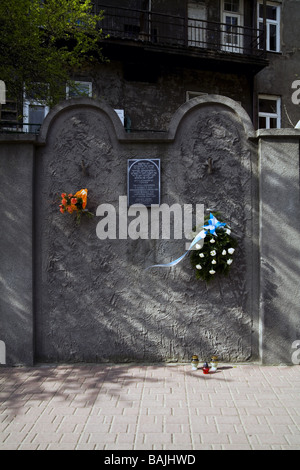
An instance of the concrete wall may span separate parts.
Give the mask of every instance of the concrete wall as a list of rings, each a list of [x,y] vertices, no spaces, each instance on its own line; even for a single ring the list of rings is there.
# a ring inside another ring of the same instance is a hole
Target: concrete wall
[[[34,310],[33,303],[33,253],[34,249],[33,236],[33,193],[35,141],[34,137],[2,136],[0,147],[0,171],[1,179],[0,196],[1,200],[0,207],[1,232],[0,265],[0,340],[4,342],[6,347],[6,362],[10,364],[32,363],[34,357],[33,340],[33,314]]]
[[[126,134],[112,108],[91,99],[70,100],[53,109],[43,125],[39,138],[29,137],[1,136],[0,148],[2,215],[0,340],[5,342],[7,364],[42,362],[159,361],[187,361],[193,353],[204,359],[216,352],[223,361],[248,361],[261,359],[265,363],[291,363],[293,341],[300,338],[298,285],[299,281],[299,222],[290,223],[299,209],[299,131],[261,131],[256,136],[248,116],[240,106],[228,98],[212,95],[190,101],[177,110],[166,133]],[[127,158],[161,158],[162,172],[162,203],[197,204],[220,211],[233,229],[239,244],[230,276],[207,285],[196,280],[187,257],[177,268],[145,270],[148,265],[172,261],[185,251],[185,240],[99,239],[95,233],[99,218],[84,219],[78,227],[71,216],[59,214],[57,197],[62,191],[71,192],[85,187],[89,189],[89,209],[95,212],[100,203],[111,203],[118,210],[119,196],[126,195]],[[207,170],[207,157],[213,158],[215,171],[211,174]],[[82,173],[82,160],[89,171]]]
[[[39,149],[37,160],[37,192],[41,199],[36,209],[38,241],[36,267],[37,306],[36,321],[37,358],[41,361],[105,361],[109,360],[176,361],[188,360],[195,349],[203,359],[218,350],[224,360],[246,360],[253,356],[252,344],[253,340],[252,327],[255,296],[252,285],[254,257],[253,253],[252,196],[254,192],[251,174],[254,157],[252,146],[247,140],[242,119],[231,106],[235,106],[232,100],[213,98],[196,100],[183,106],[174,117],[168,133],[149,137],[126,134],[118,121],[111,120],[112,110],[96,102],[88,100],[79,107],[76,100],[62,105],[49,116],[41,135],[46,137],[46,146]],[[168,204],[202,204],[219,210],[236,231],[240,243],[236,264],[231,276],[223,282],[216,282],[209,287],[196,281],[188,259],[174,269],[157,269],[145,272],[148,265],[172,260],[185,252],[185,240],[124,239],[100,240],[96,236],[97,219],[84,221],[80,227],[76,227],[70,217],[60,215],[55,202],[55,195],[84,187],[89,188],[89,202],[93,211],[101,203],[111,203],[118,211],[119,197],[127,195],[127,158],[161,158],[161,202]],[[207,173],[206,161],[210,157],[214,160],[215,173]],[[82,159],[89,170],[89,176],[83,175],[80,169]]]
[[[261,262],[260,285],[260,355],[264,363],[284,363],[290,361],[293,353],[293,342],[300,339],[300,291],[299,287],[300,261],[299,181],[299,131],[273,130],[273,131],[259,131],[260,200],[260,244]]]

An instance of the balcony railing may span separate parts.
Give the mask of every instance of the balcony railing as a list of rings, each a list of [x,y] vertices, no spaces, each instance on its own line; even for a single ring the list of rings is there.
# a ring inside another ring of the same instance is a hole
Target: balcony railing
[[[29,133],[35,134],[39,134],[41,126],[41,123],[26,123],[18,122],[20,123],[2,120],[0,122],[0,134],[5,133],[5,134],[10,133],[26,134]]]
[[[259,30],[248,27],[209,21],[186,17],[175,16],[168,14],[110,6],[98,4],[97,8],[104,11],[104,18],[101,24],[104,34],[109,34],[110,38],[146,42],[160,46],[182,47],[216,51],[227,53],[236,53],[260,57],[264,55],[264,49],[263,32]]]

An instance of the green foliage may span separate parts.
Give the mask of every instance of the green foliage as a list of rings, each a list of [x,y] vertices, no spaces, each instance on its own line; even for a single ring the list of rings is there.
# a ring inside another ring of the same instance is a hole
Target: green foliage
[[[93,6],[90,0],[0,0],[0,79],[5,81],[9,95],[15,97],[21,96],[25,87],[26,92],[37,100],[42,101],[50,106],[58,102],[65,92],[65,88],[73,71],[77,71],[95,61],[105,61],[101,51],[100,42],[103,37],[99,24],[103,16],[101,11],[98,15],[93,13]]]
[[[237,246],[237,240],[231,236],[231,232],[227,226],[216,229],[216,235],[212,235],[209,231],[206,235],[202,248],[198,250],[192,250],[190,256],[191,264],[195,270],[196,279],[201,279],[207,283],[216,278],[217,275],[228,275],[234,258],[234,253]],[[212,214],[220,221],[222,221],[217,213]],[[207,224],[208,218],[204,219]]]

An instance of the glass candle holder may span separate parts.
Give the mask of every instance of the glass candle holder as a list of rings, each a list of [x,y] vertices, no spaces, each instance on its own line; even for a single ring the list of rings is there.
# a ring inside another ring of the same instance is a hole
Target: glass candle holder
[[[192,368],[193,370],[197,370],[199,362],[198,356],[197,355],[193,355],[192,357],[192,361],[191,362]]]
[[[210,366],[211,364],[211,371],[214,372],[217,370],[218,362],[218,357],[216,356],[212,356]]]

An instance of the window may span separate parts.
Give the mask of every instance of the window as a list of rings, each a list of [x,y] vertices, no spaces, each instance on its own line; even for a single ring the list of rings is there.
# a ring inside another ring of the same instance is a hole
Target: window
[[[114,110],[117,114],[121,121],[124,127],[124,121],[125,119],[124,114],[124,110],[120,109],[114,109]]]
[[[91,82],[79,81],[75,81],[71,84],[68,84],[66,88],[66,94],[67,98],[82,97],[86,96],[88,97],[92,97],[92,84]]]
[[[49,111],[49,107],[41,100],[37,100],[34,92],[29,93],[25,91],[24,95],[23,108],[23,131],[26,132],[35,133],[39,132],[40,127],[43,122]],[[44,84],[36,84],[37,87],[39,87],[39,92],[44,94],[46,97],[48,93],[48,85]]]
[[[275,129],[281,127],[281,98],[276,96],[268,95],[259,95],[259,129]]]
[[[195,47],[206,47],[206,31],[207,27],[206,23],[207,17],[207,13],[206,6],[202,4],[190,3],[189,1],[188,6],[188,45]]]
[[[229,1],[224,0],[224,11],[226,11],[238,13],[239,11],[239,0],[227,0]]]
[[[225,52],[243,53],[243,29],[242,29],[244,22],[243,11],[244,9],[243,0],[230,0],[232,1],[223,0],[222,24],[222,50],[227,51]]]
[[[26,132],[36,133],[39,131],[40,127],[49,111],[48,107],[44,105],[36,103],[37,104],[29,103],[26,107],[26,115],[24,112],[23,129]]]
[[[267,51],[274,52],[280,52],[280,15],[281,11],[279,5],[267,4],[266,11],[266,47]],[[258,27],[261,38],[264,27],[264,9],[263,4],[259,3],[258,6]],[[263,49],[263,44],[259,47]]]

